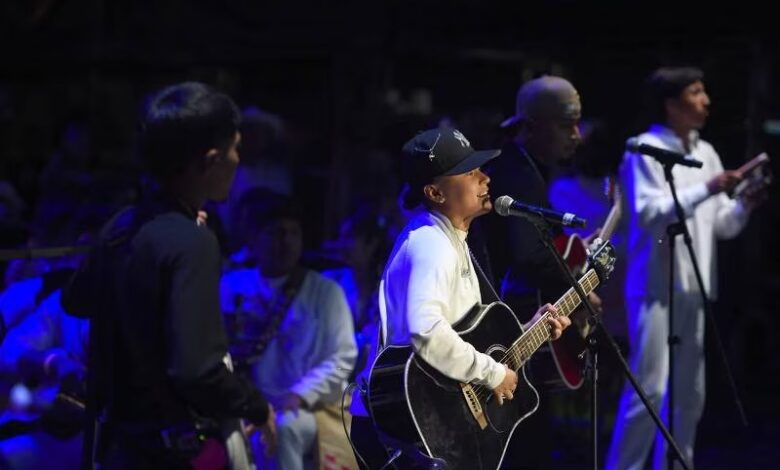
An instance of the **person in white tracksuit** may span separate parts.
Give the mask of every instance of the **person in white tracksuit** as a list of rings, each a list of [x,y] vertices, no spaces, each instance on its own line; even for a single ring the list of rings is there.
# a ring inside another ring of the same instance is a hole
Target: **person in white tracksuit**
[[[647,82],[648,103],[655,107],[654,123],[638,139],[643,143],[688,155],[703,162],[702,169],[674,166],[672,173],[707,293],[712,300],[717,296],[716,239],[735,238],[746,224],[750,212],[761,198],[730,199],[726,194],[739,183],[741,176],[737,171],[724,170],[720,158],[711,145],[700,138],[698,131],[705,125],[710,101],[702,81],[703,73],[694,67],[656,69]],[[669,252],[666,227],[676,221],[675,206],[662,164],[649,156],[629,152],[624,155],[621,176],[628,220],[627,271],[625,293],[631,368],[652,403],[666,422],[669,371],[668,326],[669,298]],[[674,331],[680,340],[674,351],[674,437],[688,459],[692,462],[697,423],[701,416],[705,399],[704,356],[704,308],[692,261],[681,237],[677,237],[674,263]],[[627,382],[618,407],[606,469],[642,469],[655,439],[654,469],[666,466],[665,442],[656,429],[651,417],[631,385]]]

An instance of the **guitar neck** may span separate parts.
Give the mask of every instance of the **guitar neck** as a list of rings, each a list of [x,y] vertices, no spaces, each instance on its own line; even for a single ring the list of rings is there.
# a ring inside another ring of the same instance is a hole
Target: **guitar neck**
[[[609,240],[612,236],[615,230],[621,215],[621,209],[619,201],[614,204],[609,213],[602,228],[599,233],[598,237],[604,240]]]
[[[508,350],[505,363],[515,371],[525,363],[539,347],[550,339],[550,329],[547,321],[553,314],[548,312],[518,338]],[[555,317],[570,316],[581,303],[578,293],[571,287],[554,305],[557,311]],[[593,291],[599,284],[599,278],[594,268],[590,269],[579,281],[580,286],[586,295]]]

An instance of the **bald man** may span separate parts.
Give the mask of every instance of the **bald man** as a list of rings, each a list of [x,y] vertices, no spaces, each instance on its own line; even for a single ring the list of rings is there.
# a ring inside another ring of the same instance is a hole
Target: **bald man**
[[[571,158],[581,139],[578,127],[581,114],[581,104],[578,92],[568,80],[553,76],[544,76],[525,83],[518,91],[515,114],[501,124],[509,131],[510,138],[502,150],[502,155],[487,169],[493,182],[492,193],[497,196],[508,195],[517,200],[537,206],[550,207],[548,196],[548,184],[553,166]],[[560,272],[554,260],[544,247],[534,226],[523,218],[493,216],[488,219],[488,248],[494,272],[501,283],[502,295],[519,316],[534,312],[540,298],[554,301],[569,287],[565,277]]]
[[[491,178],[491,193],[496,196],[507,195],[522,202],[549,208],[548,191],[551,170],[554,165],[571,158],[581,139],[578,127],[581,114],[580,96],[572,84],[563,78],[552,76],[543,76],[523,84],[517,94],[515,114],[501,124],[510,135],[500,154],[486,169]],[[501,297],[513,310],[521,321],[526,321],[544,303],[556,301],[570,286],[551,255],[543,245],[534,226],[525,219],[516,217],[501,217],[491,213],[482,220],[479,237],[484,239],[493,274],[501,286]],[[545,397],[542,396],[539,412],[523,425],[529,432],[516,442],[523,442],[523,463],[530,468],[549,468],[551,464],[551,430]],[[541,364],[532,359],[530,367],[532,376],[539,376]],[[600,300],[593,295],[594,304],[600,305]],[[472,246],[473,251],[480,252],[480,247]],[[537,379],[535,385],[544,385]],[[577,334],[574,328],[569,333]],[[475,239],[474,245],[481,243]]]

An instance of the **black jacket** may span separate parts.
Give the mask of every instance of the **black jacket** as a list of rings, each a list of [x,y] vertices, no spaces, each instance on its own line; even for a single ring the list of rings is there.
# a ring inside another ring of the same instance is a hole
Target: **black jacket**
[[[492,273],[499,285],[503,287],[502,297],[522,320],[527,320],[535,313],[539,299],[543,303],[555,301],[570,287],[553,257],[542,243],[536,228],[524,218],[511,216],[503,217],[492,212],[478,219],[480,231],[489,255]],[[542,165],[523,149],[513,142],[509,142],[503,147],[501,155],[492,161],[485,169],[491,179],[489,192],[495,198],[505,194],[523,203],[550,208],[548,189],[549,169]],[[554,234],[560,234],[560,228],[554,227]]]
[[[207,227],[196,226],[195,214],[174,203],[155,203],[125,210],[113,218],[102,231],[99,245],[63,292],[63,306],[69,313],[92,318],[90,369],[95,384],[93,400],[108,408],[110,419],[118,423],[162,428],[191,420],[194,412],[200,416],[215,419],[246,418],[257,424],[265,423],[268,413],[267,403],[253,385],[230,372],[223,361],[228,345],[220,311],[219,292],[221,261],[217,240]]]

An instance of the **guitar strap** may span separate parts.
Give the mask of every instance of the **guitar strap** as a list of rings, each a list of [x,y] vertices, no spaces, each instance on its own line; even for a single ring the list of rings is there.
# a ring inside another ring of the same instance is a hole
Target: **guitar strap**
[[[489,278],[485,273],[473,253],[469,250],[470,257],[478,275],[478,279],[481,285],[488,287],[482,291],[486,294],[491,298],[487,299],[483,299],[483,303],[491,303],[502,300],[495,289],[491,282]]]
[[[258,356],[262,354],[270,342],[277,334],[280,326],[289,311],[291,305],[304,281],[307,271],[306,269],[299,266],[296,266],[281,288],[281,297],[271,305],[271,321],[266,329],[261,335],[256,350]]]
[[[261,313],[268,319],[262,330],[251,338],[245,338],[249,344],[245,341],[231,341],[230,353],[234,360],[250,363],[261,356],[268,345],[276,336],[283,321],[286,317],[291,305],[300,289],[306,276],[307,271],[304,267],[296,266],[280,289],[279,293],[268,307],[267,311]]]

